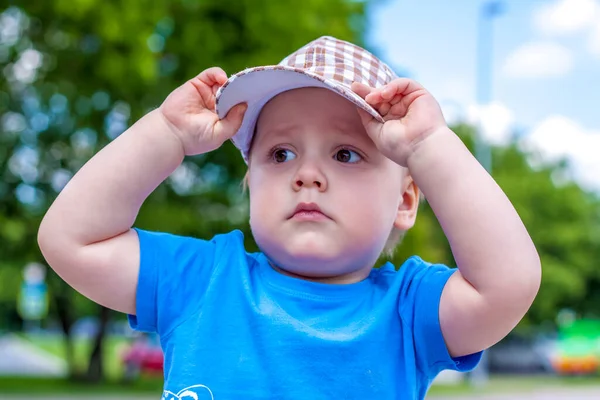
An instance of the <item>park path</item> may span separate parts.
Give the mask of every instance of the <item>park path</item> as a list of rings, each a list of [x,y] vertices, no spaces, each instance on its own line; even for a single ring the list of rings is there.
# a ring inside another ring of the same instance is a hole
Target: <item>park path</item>
[[[596,387],[566,388],[558,388],[554,386],[546,389],[541,388],[519,393],[486,394],[434,395],[428,396],[426,400],[600,400],[600,386]],[[16,395],[6,395],[0,394],[0,400],[107,400],[160,400],[160,395],[142,395],[136,396],[130,395],[126,396],[112,395],[95,395],[85,396],[80,394],[76,395],[54,395],[46,396],[37,394],[31,395],[24,394]]]

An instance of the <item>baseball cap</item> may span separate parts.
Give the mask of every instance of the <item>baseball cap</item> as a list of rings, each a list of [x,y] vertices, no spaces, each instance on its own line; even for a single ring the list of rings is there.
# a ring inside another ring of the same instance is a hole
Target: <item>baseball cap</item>
[[[241,152],[244,160],[247,164],[256,122],[261,110],[268,101],[282,92],[298,88],[317,87],[332,90],[372,115],[376,119],[383,122],[382,116],[351,89],[351,83],[358,82],[376,88],[386,85],[397,77],[390,67],[366,50],[354,44],[329,36],[323,36],[302,47],[285,58],[277,65],[255,67],[246,69],[233,75],[219,89],[216,95],[216,112],[220,118],[224,118],[228,111],[237,104],[244,102],[248,105],[241,126],[231,140]]]

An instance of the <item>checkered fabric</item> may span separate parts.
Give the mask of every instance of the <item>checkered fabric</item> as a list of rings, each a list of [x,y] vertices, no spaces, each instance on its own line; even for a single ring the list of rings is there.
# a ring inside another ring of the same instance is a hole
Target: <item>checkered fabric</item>
[[[359,82],[372,87],[379,87],[388,83],[396,77],[393,71],[385,64],[368,51],[351,43],[326,36],[311,42],[282,60],[279,64],[307,71],[337,82],[350,88],[352,82]]]
[[[351,43],[328,36],[323,36],[307,44],[285,58],[278,65],[249,68],[232,75],[217,93],[216,110],[220,117],[224,117],[230,108],[241,101],[246,101],[248,106],[242,127],[231,140],[241,150],[245,161],[248,162],[248,154],[257,117],[260,110],[269,99],[282,92],[293,88],[314,86],[327,88],[335,91],[382,122],[382,117],[358,95],[351,90],[351,83],[358,82],[376,88],[384,85],[398,77],[391,68],[365,49]],[[238,96],[240,101],[229,101],[224,107],[222,99],[228,96],[235,99],[235,91],[240,93],[244,91],[243,86],[251,85],[250,80],[258,80],[260,75],[270,74],[270,80],[266,80],[249,92],[257,95]],[[293,77],[289,74],[296,75],[300,74],[309,78],[306,83],[297,84],[298,77]],[[274,82],[280,82],[278,87],[272,87]],[[265,94],[259,94],[264,87]],[[285,82],[290,82],[289,87]]]

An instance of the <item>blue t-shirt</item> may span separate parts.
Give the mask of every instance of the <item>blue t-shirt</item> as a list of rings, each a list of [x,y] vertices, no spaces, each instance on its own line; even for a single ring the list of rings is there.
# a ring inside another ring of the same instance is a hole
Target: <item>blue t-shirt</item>
[[[372,270],[368,278],[358,283],[338,285],[312,282],[286,276],[273,270],[263,253],[246,253],[242,233],[238,231],[215,236],[211,241],[138,230],[141,257],[136,316],[129,316],[133,329],[159,333],[164,354],[164,400],[295,399],[423,399],[434,377],[443,369],[468,371],[478,363],[482,353],[456,359],[450,358],[439,325],[439,304],[442,288],[454,271],[446,266],[429,264],[416,257],[410,258],[397,272],[391,264]]]

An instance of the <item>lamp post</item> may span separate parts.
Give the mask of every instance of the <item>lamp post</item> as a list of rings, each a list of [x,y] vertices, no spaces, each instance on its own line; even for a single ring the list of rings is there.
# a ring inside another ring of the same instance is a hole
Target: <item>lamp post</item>
[[[493,43],[493,19],[502,14],[504,10],[504,4],[502,0],[486,0],[481,6],[478,18],[477,49],[477,79],[476,86],[477,92],[476,97],[479,113],[477,120],[477,132],[475,136],[475,155],[483,167],[491,174],[492,164],[491,149],[483,136],[483,117],[482,112],[490,103],[492,99]],[[484,353],[479,365],[468,374],[469,380],[472,385],[476,387],[483,387],[488,380],[488,359],[487,352]]]
[[[482,111],[490,104],[492,98],[493,68],[493,20],[504,12],[504,2],[500,0],[489,0],[482,4],[478,18],[477,49],[477,66],[476,99],[479,111],[478,120],[478,130],[475,140],[475,156],[487,171],[491,173],[492,165],[491,149],[483,137]]]

